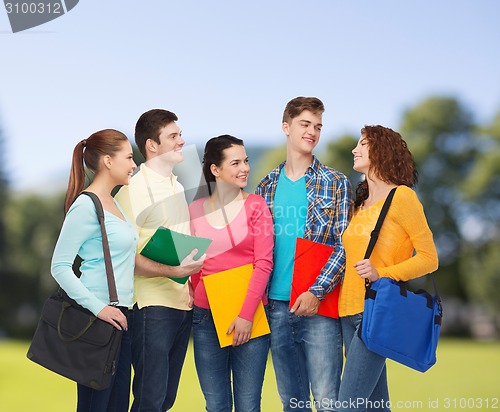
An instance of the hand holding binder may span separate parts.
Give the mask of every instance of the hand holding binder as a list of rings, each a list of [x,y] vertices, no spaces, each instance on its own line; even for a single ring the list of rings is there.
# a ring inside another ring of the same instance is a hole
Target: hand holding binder
[[[206,276],[203,279],[219,341],[221,348],[232,345],[234,332],[228,335],[227,332],[230,325],[239,314],[245,300],[253,270],[253,265],[249,264],[243,266]],[[270,333],[270,330],[262,301],[260,301],[255,312],[253,322],[251,335],[250,339]]]
[[[179,266],[183,259],[187,257],[195,248],[198,252],[193,259],[198,259],[204,254],[211,243],[212,239],[197,237],[180,233],[164,227],[159,227],[146,245],[142,250],[140,254],[150,259],[160,263],[172,266]],[[178,283],[185,284],[189,276],[181,278],[169,278]]]

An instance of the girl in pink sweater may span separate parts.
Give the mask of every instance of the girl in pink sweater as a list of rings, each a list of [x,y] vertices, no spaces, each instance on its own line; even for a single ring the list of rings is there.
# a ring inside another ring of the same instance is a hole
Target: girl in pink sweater
[[[250,169],[243,141],[232,136],[224,135],[209,140],[204,148],[203,171],[209,195],[193,202],[190,207],[192,235],[214,239],[206,253],[206,258],[200,273],[191,277],[194,294],[194,308],[193,321],[195,364],[206,403],[206,410],[216,412],[232,412],[234,398],[235,411],[260,411],[261,394],[269,346],[269,335],[250,339],[254,314],[259,302],[268,303],[265,292],[272,265],[274,239],[272,218],[266,202],[259,196],[245,192]],[[254,268],[246,297],[239,314],[229,326],[228,334],[234,333],[232,346],[220,348],[203,280],[205,276],[244,265],[253,263]]]

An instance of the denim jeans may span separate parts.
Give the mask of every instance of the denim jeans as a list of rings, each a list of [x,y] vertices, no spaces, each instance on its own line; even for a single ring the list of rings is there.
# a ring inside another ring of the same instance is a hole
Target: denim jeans
[[[132,310],[119,307],[127,318],[128,327],[128,331],[124,331],[120,346],[120,351],[118,356],[117,369],[109,388],[100,391],[78,384],[77,387],[78,400],[77,407],[77,412],[127,412],[129,407],[131,372],[131,365],[132,357],[131,353],[132,315]]]
[[[233,393],[234,399],[235,412],[257,412],[261,410],[261,396],[265,371],[269,349],[269,335],[254,338],[244,344],[234,347],[230,346],[221,348],[219,344],[213,319],[210,310],[201,308],[195,306],[193,310],[193,327],[195,363],[202,391],[206,401],[206,412],[231,412],[233,404]],[[231,373],[233,381],[233,388],[231,388]]]
[[[338,410],[342,412],[390,411],[389,398],[386,368],[386,358],[368,350],[363,342],[358,336],[358,332],[362,319],[362,313],[341,318],[342,330],[346,352],[346,359],[345,366],[339,393],[339,403],[342,407]]]
[[[186,353],[191,329],[192,311],[186,311],[160,306],[151,306],[140,309],[134,305],[133,337],[132,342],[132,356],[134,368],[133,393],[134,397],[131,412],[163,412],[168,410],[173,406],[176,396],[182,368]]]
[[[271,332],[271,353],[276,376],[279,395],[285,412],[312,411],[311,390],[314,398],[314,406],[318,412],[329,411],[335,411],[343,360],[341,327],[338,319],[317,315],[306,317],[299,317],[289,312],[289,302],[270,300],[267,309]]]

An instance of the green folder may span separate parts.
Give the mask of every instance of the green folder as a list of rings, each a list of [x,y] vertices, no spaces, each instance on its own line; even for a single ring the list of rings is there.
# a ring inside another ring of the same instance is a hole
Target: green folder
[[[174,231],[164,227],[159,227],[141,252],[141,255],[160,263],[172,266],[178,266],[186,256],[188,256],[194,249],[198,249],[198,252],[193,259],[198,259],[204,254],[211,243],[212,239],[197,237],[184,234]],[[169,278],[178,283],[185,284],[189,276],[181,278]]]

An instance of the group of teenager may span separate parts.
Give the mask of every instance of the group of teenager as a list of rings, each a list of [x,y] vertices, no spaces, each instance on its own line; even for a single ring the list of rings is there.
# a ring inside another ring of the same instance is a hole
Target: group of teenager
[[[78,384],[77,412],[128,411],[132,383],[132,412],[164,412],[173,407],[190,336],[192,331],[196,369],[208,412],[246,412],[261,411],[261,395],[269,349],[284,411],[390,411],[385,358],[368,350],[357,334],[363,315],[365,281],[376,282],[380,276],[403,281],[435,271],[439,260],[422,206],[413,190],[418,180],[414,160],[400,134],[384,126],[364,126],[353,154],[354,169],[365,176],[354,191],[345,175],[321,163],[313,153],[320,140],[324,105],[317,97],[296,97],[286,104],[282,124],[287,146],[286,159],[260,181],[254,193],[245,190],[251,169],[242,139],[226,134],[207,141],[203,156],[203,183],[196,199],[189,206],[182,185],[173,173],[173,167],[184,160],[184,141],[174,113],[156,108],[141,115],[135,127],[135,141],[145,160],[137,170],[131,145],[125,134],[113,129],[98,131],[75,146],[65,206],[66,215],[52,259],[52,275],[69,296],[103,320],[124,331],[116,373],[111,388],[100,391]],[[226,332],[233,335],[232,346],[220,347],[204,282],[206,276],[251,263],[254,269],[241,310]],[[160,226],[182,233],[213,239],[205,254],[196,260],[196,248],[177,266],[165,265],[146,258],[140,252]],[[302,238],[332,247],[333,252],[312,285],[290,305],[296,238]],[[102,202],[119,301],[117,307],[109,304],[99,223],[91,198],[79,195],[83,190],[95,193]],[[370,260],[363,256],[385,198],[394,187],[398,187]],[[261,301],[264,305],[271,333],[251,339],[254,314]],[[336,288],[340,288],[337,318],[317,314],[321,303]],[[75,276],[72,267],[77,254],[83,259],[80,277]],[[85,189],[85,167],[93,173],[93,181]],[[172,280],[189,276],[185,283]]]

